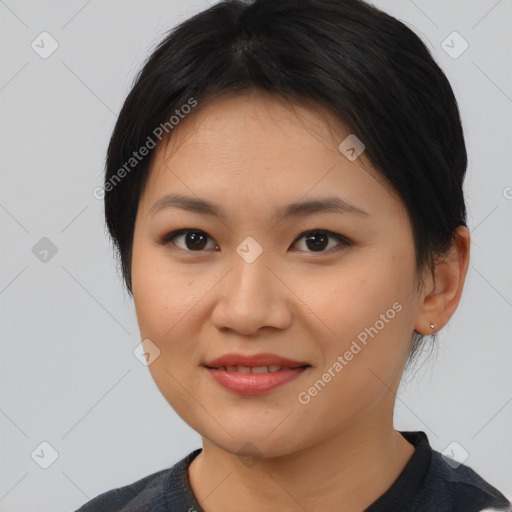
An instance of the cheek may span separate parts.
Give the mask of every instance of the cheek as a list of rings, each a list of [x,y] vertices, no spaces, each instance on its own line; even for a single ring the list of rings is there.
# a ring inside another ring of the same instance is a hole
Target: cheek
[[[412,328],[410,293],[414,276],[413,265],[406,264],[399,266],[393,263],[393,254],[387,255],[381,253],[377,258],[369,258],[365,261],[361,260],[350,268],[350,272],[339,272],[338,277],[325,283],[314,297],[315,311],[329,329],[328,335],[323,335],[326,359],[325,363],[328,367],[338,356],[347,353],[347,358],[367,367],[384,368],[388,363],[394,368],[408,350],[409,337],[408,333]]]
[[[170,259],[165,257],[165,251],[155,251],[150,248],[134,244],[132,264],[132,273],[133,295],[138,323],[143,337],[154,337],[161,341],[172,336],[178,324],[182,324],[182,320],[192,311],[200,293],[197,289],[199,285],[193,274],[185,270],[183,266],[179,268],[171,264]]]
[[[191,379],[194,375],[197,346],[197,332],[192,332],[191,328],[198,325],[197,304],[199,299],[205,292],[202,282],[189,273],[170,264],[163,251],[155,251],[150,248],[134,244],[132,263],[132,280],[133,296],[141,339],[149,339],[158,347],[159,355],[148,367],[154,381],[170,405],[183,415],[188,414],[190,396],[184,391],[182,383],[187,381],[187,388],[194,385]]]
[[[357,271],[352,267],[349,277],[336,279],[323,287],[325,292],[316,294],[315,311],[328,328],[321,326],[318,332],[317,342],[322,354],[321,363],[307,385],[302,391],[310,396],[312,407],[307,409],[332,417],[332,428],[336,428],[338,422],[360,413],[382,399],[392,396],[388,390],[394,388],[408,354],[410,314],[406,301],[410,283],[405,268],[401,275],[390,273],[388,265],[373,265]],[[333,413],[333,404],[344,406]],[[372,274],[367,273],[372,267]]]

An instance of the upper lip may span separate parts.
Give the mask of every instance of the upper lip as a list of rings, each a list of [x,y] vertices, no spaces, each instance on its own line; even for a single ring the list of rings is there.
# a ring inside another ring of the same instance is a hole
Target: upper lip
[[[246,355],[233,353],[229,353],[204,363],[204,366],[212,368],[226,367],[231,366],[243,366],[252,367],[276,365],[283,367],[293,368],[305,366],[311,366],[306,362],[295,361],[278,355],[267,353],[252,355]]]

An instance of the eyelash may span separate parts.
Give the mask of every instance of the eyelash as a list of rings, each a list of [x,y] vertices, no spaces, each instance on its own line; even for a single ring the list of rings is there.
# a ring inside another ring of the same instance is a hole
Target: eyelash
[[[304,251],[313,254],[327,254],[334,250],[338,250],[342,247],[347,247],[351,245],[351,241],[342,235],[327,230],[317,229],[303,231],[294,241],[293,244],[297,243],[302,238],[309,234],[317,234],[324,235],[336,239],[341,245],[322,251]],[[199,229],[187,228],[174,231],[166,235],[161,239],[156,241],[157,243],[164,246],[168,246],[171,244],[175,245],[173,241],[178,236],[189,233],[199,233],[205,235],[211,240],[214,240],[205,232]],[[175,246],[179,250],[191,253],[197,253],[206,252],[203,250],[194,251]]]

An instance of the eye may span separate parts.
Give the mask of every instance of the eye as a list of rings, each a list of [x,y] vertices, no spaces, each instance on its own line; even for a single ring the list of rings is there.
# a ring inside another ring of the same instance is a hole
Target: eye
[[[166,246],[172,244],[185,251],[192,252],[202,252],[203,249],[213,249],[218,250],[218,246],[213,241],[208,234],[203,231],[195,229],[181,229],[168,234],[157,243]],[[339,246],[350,246],[350,241],[342,235],[325,230],[310,230],[305,232],[295,239],[294,245],[303,238],[305,239],[306,249],[298,249],[301,250],[310,250],[307,252],[325,252],[337,247],[330,244],[329,239],[337,241]],[[212,242],[213,246],[208,247],[208,239]]]
[[[294,244],[304,237],[306,246],[310,251],[308,252],[328,252],[324,249],[330,250],[334,248],[329,243],[329,239],[333,239],[337,241],[339,246],[349,246],[351,241],[339,234],[324,230],[311,230],[301,234],[295,241]]]
[[[172,244],[183,250],[190,252],[201,252],[207,245],[207,239],[210,238],[208,234],[201,230],[189,229],[181,229],[168,234],[162,239],[157,241],[159,244],[164,245]],[[182,239],[182,246],[180,243],[176,243],[176,240]],[[214,249],[217,249],[217,245],[214,244]]]

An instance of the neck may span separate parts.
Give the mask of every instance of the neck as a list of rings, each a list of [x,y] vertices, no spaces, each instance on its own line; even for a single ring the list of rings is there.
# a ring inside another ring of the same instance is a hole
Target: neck
[[[236,454],[232,454],[203,438],[203,450],[189,466],[189,479],[196,498],[206,512],[233,512],[237,511],[254,512],[268,509],[270,505],[283,512],[295,512],[301,508],[310,512],[361,512],[388,490],[401,472],[414,452],[414,447],[393,428],[392,419],[374,411],[332,436],[314,445],[288,455],[261,459],[252,465],[245,465]]]

